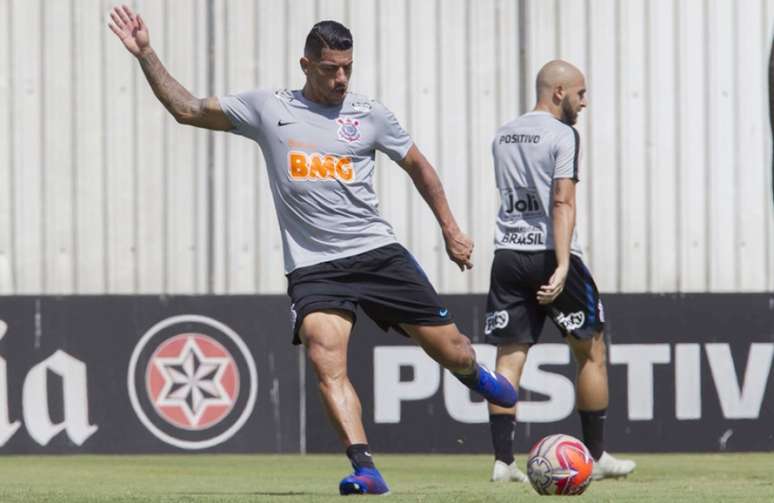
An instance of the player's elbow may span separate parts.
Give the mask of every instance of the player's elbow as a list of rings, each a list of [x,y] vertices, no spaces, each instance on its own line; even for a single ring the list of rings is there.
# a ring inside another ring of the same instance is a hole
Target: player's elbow
[[[193,114],[184,112],[177,112],[172,114],[178,124],[185,125],[196,125],[197,116]]]
[[[575,201],[570,199],[554,199],[552,204],[554,211],[570,211],[575,212]]]
[[[184,125],[197,125],[200,121],[202,116],[203,108],[201,100],[193,99],[191,101],[184,104],[171,111],[177,123]]]

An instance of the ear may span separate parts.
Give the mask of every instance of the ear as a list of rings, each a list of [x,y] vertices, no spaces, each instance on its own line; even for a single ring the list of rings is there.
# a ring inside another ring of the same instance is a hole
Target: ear
[[[557,104],[561,103],[564,97],[565,97],[566,91],[564,87],[560,85],[554,89],[554,91],[552,97],[554,102]]]
[[[302,70],[304,74],[308,74],[309,70],[310,60],[305,56],[304,56],[300,58],[299,63]]]

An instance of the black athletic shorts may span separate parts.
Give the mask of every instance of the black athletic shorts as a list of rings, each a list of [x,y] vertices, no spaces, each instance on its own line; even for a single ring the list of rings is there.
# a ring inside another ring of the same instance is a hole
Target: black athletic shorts
[[[485,337],[487,342],[493,344],[520,343],[532,344],[538,342],[547,315],[564,335],[571,335],[581,339],[591,337],[595,331],[601,331],[604,326],[604,312],[597,288],[590,273],[578,256],[571,255],[570,266],[564,289],[553,303],[545,306],[538,303],[537,294],[540,287],[547,284],[557,265],[554,251],[523,252],[512,250],[496,250],[492,267],[485,322]]]
[[[411,254],[400,244],[395,243],[353,256],[297,269],[288,274],[288,294],[291,298],[291,322],[293,326],[293,344],[300,344],[299,331],[304,317],[312,312],[329,309],[343,310],[352,313],[354,320],[358,305],[381,328],[386,331],[391,327],[403,335],[408,335],[399,327],[400,323],[419,325],[444,325],[452,323],[452,318],[422,269]]]

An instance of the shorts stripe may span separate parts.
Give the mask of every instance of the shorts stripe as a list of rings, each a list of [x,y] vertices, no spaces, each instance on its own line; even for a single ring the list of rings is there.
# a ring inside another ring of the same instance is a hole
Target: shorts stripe
[[[588,312],[588,316],[587,325],[593,325],[596,321],[596,306],[594,289],[592,283],[586,283],[587,306]]]

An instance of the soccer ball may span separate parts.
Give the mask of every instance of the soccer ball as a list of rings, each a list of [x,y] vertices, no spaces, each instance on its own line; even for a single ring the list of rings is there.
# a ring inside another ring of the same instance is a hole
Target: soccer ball
[[[578,495],[584,492],[591,480],[593,465],[593,458],[584,444],[572,436],[561,434],[554,434],[543,438],[530,450],[527,465],[528,477],[535,490],[542,495]]]

